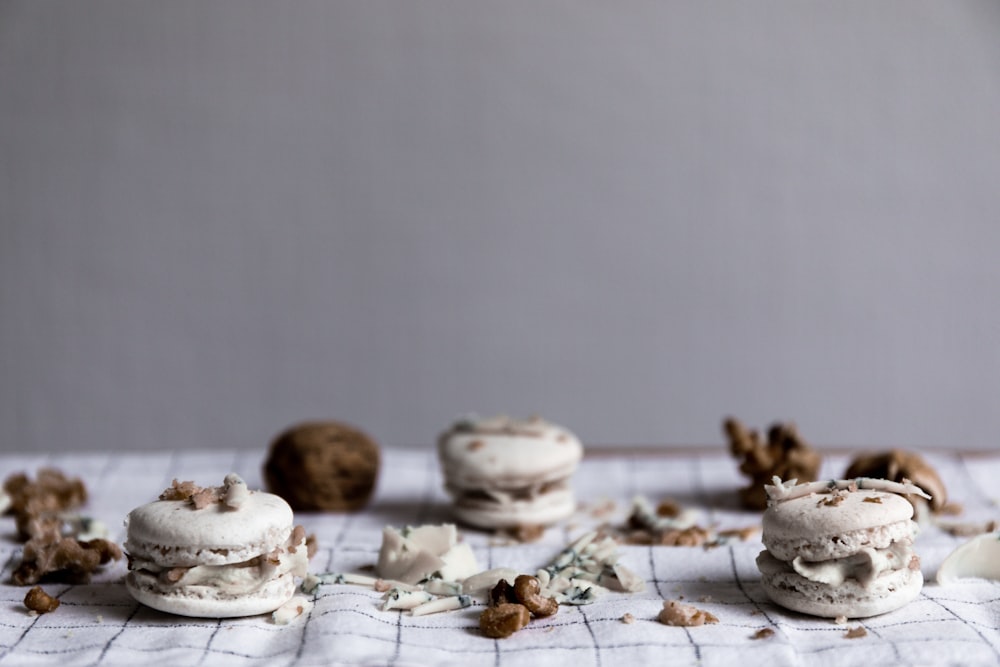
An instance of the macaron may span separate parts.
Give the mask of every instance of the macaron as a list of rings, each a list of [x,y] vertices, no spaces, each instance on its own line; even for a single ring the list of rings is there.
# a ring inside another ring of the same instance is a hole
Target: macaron
[[[128,555],[129,567],[126,583],[128,591],[140,603],[164,612],[186,616],[217,618],[248,616],[273,612],[293,597],[297,584],[295,577],[304,577],[309,566],[305,530],[293,524],[293,513],[287,502],[273,494],[249,490],[241,478],[234,474],[227,476],[222,487],[201,488],[190,482],[176,482],[156,500],[132,510],[125,520],[127,535],[124,547]]]
[[[904,606],[919,595],[923,584],[919,558],[914,554],[912,546],[917,530],[913,517],[913,507],[905,498],[906,493],[927,496],[922,490],[909,483],[861,478],[854,480],[821,482],[799,485],[777,483],[767,487],[769,506],[763,516],[762,542],[766,548],[757,558],[763,590],[774,603],[791,610],[822,617],[862,618],[890,612]]]
[[[473,526],[492,529],[550,525],[570,516],[577,507],[570,480],[583,455],[583,447],[578,438],[568,430],[537,417],[525,420],[500,416],[484,419],[468,418],[457,421],[439,437],[438,448],[446,489],[453,498],[453,512],[460,521]]]

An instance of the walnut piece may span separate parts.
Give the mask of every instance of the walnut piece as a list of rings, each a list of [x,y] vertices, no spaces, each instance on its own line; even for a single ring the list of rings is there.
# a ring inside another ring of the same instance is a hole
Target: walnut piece
[[[908,480],[932,496],[930,501],[911,495],[905,497],[919,510],[922,504],[936,514],[941,512],[947,504],[947,495],[946,488],[935,470],[918,453],[895,449],[884,452],[857,456],[849,466],[845,474],[845,478],[869,477],[901,482]]]
[[[710,535],[709,531],[699,526],[695,525],[681,530],[677,529],[670,529],[659,532],[658,540],[654,543],[664,546],[700,546],[705,544],[710,541]]]
[[[159,500],[166,501],[188,501],[195,510],[200,510],[214,504],[223,504],[230,510],[238,510],[249,496],[249,492],[244,481],[235,473],[231,473],[225,477],[222,487],[202,487],[191,481],[180,482],[175,478],[170,487],[164,490],[159,496]]]
[[[519,603],[518,599],[513,587],[508,583],[506,579],[500,579],[490,592],[489,601],[489,606],[497,606],[506,603]]]
[[[1000,524],[995,520],[989,520],[984,522],[944,523],[939,523],[938,526],[943,530],[953,536],[958,537],[973,537],[980,534],[994,532],[1000,529]]]
[[[775,632],[772,628],[765,627],[758,630],[749,638],[756,640],[768,638],[774,636]]]
[[[709,612],[702,610],[690,605],[686,605],[674,600],[664,601],[663,608],[659,614],[658,619],[662,624],[673,626],[691,627],[719,623],[718,618]]]
[[[844,634],[844,638],[850,639],[861,638],[867,636],[867,632],[865,628],[859,625],[853,628],[851,628]]]
[[[494,638],[505,638],[529,624],[532,617],[546,617],[557,613],[559,605],[555,598],[543,597],[540,593],[540,581],[535,577],[523,574],[516,577],[514,586],[505,579],[500,579],[490,591],[488,606],[480,617],[480,628],[486,636]]]
[[[672,518],[676,518],[680,516],[684,508],[676,501],[668,498],[661,501],[656,508],[656,515],[660,517]]]
[[[318,550],[318,539],[315,533],[311,533],[306,536],[307,559],[311,560],[314,557]]]
[[[159,496],[159,500],[168,501],[185,501],[190,499],[202,490],[200,486],[196,485],[193,481],[188,481],[180,482],[176,479],[174,479],[171,486],[163,491]]]
[[[81,542],[73,538],[66,537],[55,541],[36,539],[29,540],[24,546],[21,563],[13,573],[12,580],[17,585],[28,585],[37,583],[43,576],[52,575],[56,578],[74,583],[88,581],[91,574],[101,566],[113,560],[122,559],[122,553],[117,544],[104,539],[98,539]]]
[[[79,478],[68,478],[59,470],[52,468],[42,468],[37,472],[35,481],[31,481],[25,473],[16,473],[8,476],[3,485],[3,491],[11,498],[8,512],[15,516],[19,540],[24,541],[46,534],[58,534],[61,527],[61,520],[57,515],[80,506],[87,500],[86,488]]]
[[[492,638],[505,638],[510,636],[527,625],[530,620],[530,613],[526,607],[520,604],[510,603],[502,603],[496,606],[488,607],[481,615],[479,621],[481,631],[486,636]]]
[[[544,617],[553,615],[557,613],[559,605],[555,598],[540,596],[540,582],[536,577],[528,575],[519,575],[516,579],[514,585],[514,591],[519,602],[523,605],[536,617]]]
[[[724,420],[723,429],[727,437],[731,454],[742,461],[739,468],[742,473],[750,478],[751,484],[739,492],[742,505],[749,509],[762,510],[767,508],[767,497],[763,485],[770,484],[774,476],[784,479],[797,479],[800,483],[816,481],[822,457],[803,440],[792,423],[775,423],[768,429],[766,442],[762,441],[756,430],[748,430],[735,418],[729,417]]]
[[[29,590],[24,599],[24,605],[30,610],[40,614],[51,612],[59,607],[60,601],[56,598],[49,595],[39,586],[35,586]]]

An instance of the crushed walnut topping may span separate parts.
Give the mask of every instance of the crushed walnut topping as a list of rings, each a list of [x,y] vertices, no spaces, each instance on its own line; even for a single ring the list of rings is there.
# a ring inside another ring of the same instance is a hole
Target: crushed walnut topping
[[[867,632],[865,628],[859,625],[849,629],[844,635],[844,638],[851,639],[861,638],[867,636]]]
[[[318,550],[318,541],[317,537],[313,532],[306,537],[307,558],[311,560],[314,557]]]
[[[166,501],[182,501],[189,500],[197,493],[201,491],[201,487],[197,486],[193,481],[188,481],[180,482],[175,478],[172,482],[171,486],[164,490],[159,496],[159,500]]]
[[[774,636],[775,632],[772,628],[765,627],[757,630],[753,635],[751,635],[750,639],[756,640],[769,638]]]
[[[817,506],[836,507],[842,504],[846,500],[846,495],[840,491],[834,491],[834,492],[822,498],[817,502]]]
[[[159,496],[160,501],[187,501],[196,510],[201,510],[215,504],[223,504],[227,509],[235,510],[239,509],[250,495],[245,482],[236,473],[231,473],[225,477],[223,485],[216,487],[202,487],[191,481],[183,481],[173,480],[171,486],[164,490]]]

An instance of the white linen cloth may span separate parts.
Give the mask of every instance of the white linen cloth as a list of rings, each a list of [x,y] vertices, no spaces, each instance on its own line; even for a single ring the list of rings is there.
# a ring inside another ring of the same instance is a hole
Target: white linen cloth
[[[576,667],[611,667],[646,664],[752,665],[993,664],[1000,662],[1000,584],[981,580],[941,588],[933,579],[941,560],[963,540],[933,526],[923,529],[915,544],[927,582],[918,600],[895,612],[843,625],[786,611],[770,603],[760,588],[755,558],[762,548],[759,535],[714,548],[623,546],[621,561],[646,580],[644,593],[612,593],[585,607],[562,606],[554,617],[533,620],[527,628],[504,640],[487,639],[477,630],[481,603],[463,610],[419,617],[380,610],[381,594],[361,586],[324,584],[315,592],[313,610],[286,626],[274,625],[269,616],[215,621],[166,615],[133,602],[122,583],[126,564],[119,562],[83,585],[47,584],[43,587],[63,603],[53,614],[30,616],[22,604],[27,589],[10,585],[10,574],[21,557],[11,518],[0,519],[0,665],[415,665],[512,666],[572,664]],[[734,492],[744,483],[733,460],[716,450],[694,455],[639,453],[586,457],[573,481],[582,510],[531,544],[506,544],[491,533],[461,529],[483,569],[503,566],[534,573],[575,537],[601,522],[622,524],[634,496],[641,495],[655,503],[668,497],[699,511],[699,523],[725,529],[759,525],[760,514],[738,509]],[[175,478],[216,486],[228,472],[238,472],[253,489],[261,486],[262,451],[248,450],[152,454],[0,455],[0,473],[34,472],[45,464],[83,478],[92,496],[83,512],[108,524],[113,540],[124,541],[122,519],[131,508],[154,499]],[[449,508],[433,450],[386,449],[377,494],[365,511],[351,514],[298,514],[296,520],[317,536],[320,548],[311,565],[311,572],[363,572],[376,561],[383,527],[448,522]],[[965,506],[961,521],[996,520],[1000,455],[928,454],[943,478],[953,499]],[[719,624],[688,628],[664,626],[655,619],[665,599],[681,599],[718,616]],[[846,468],[848,456],[826,455],[821,476],[840,477]],[[846,630],[860,626],[867,632],[862,638],[847,639]],[[773,637],[751,639],[761,628],[773,629]]]

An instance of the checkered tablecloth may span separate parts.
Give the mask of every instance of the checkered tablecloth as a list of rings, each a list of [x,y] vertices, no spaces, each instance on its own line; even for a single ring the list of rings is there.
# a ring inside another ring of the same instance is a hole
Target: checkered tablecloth
[[[621,561],[647,581],[644,593],[612,593],[587,606],[563,606],[555,617],[534,620],[527,628],[504,640],[485,639],[477,630],[481,604],[459,611],[420,617],[380,610],[380,594],[360,586],[325,584],[315,592],[313,610],[286,626],[275,625],[268,616],[241,619],[201,620],[168,615],[137,605],[122,585],[125,563],[117,563],[85,585],[47,584],[46,589],[63,603],[53,614],[30,616],[22,603],[26,589],[9,585],[10,574],[21,556],[10,517],[0,522],[0,665],[410,665],[517,666],[572,663],[576,667],[652,664],[748,665],[997,664],[1000,660],[1000,584],[980,580],[942,588],[933,582],[938,565],[963,540],[931,526],[919,535],[916,546],[927,583],[918,599],[900,611],[844,625],[787,612],[769,603],[761,590],[754,561],[761,548],[759,536],[710,549],[698,547],[623,546]],[[734,491],[743,484],[733,461],[720,452],[696,455],[629,454],[586,458],[574,480],[582,511],[531,544],[510,544],[482,531],[462,530],[483,569],[504,566],[530,572],[545,564],[571,540],[599,522],[622,523],[636,494],[655,502],[669,497],[700,512],[700,523],[723,529],[759,525],[759,514],[738,509]],[[299,514],[296,519],[318,537],[320,548],[311,565],[312,572],[361,572],[376,561],[383,527],[449,522],[450,516],[433,450],[386,449],[377,494],[366,511],[353,514]],[[115,541],[123,541],[122,519],[132,507],[152,500],[174,477],[217,485],[227,472],[236,471],[253,487],[261,486],[261,451],[36,456],[1,455],[2,475],[51,465],[84,479],[92,495],[84,512],[109,524]],[[966,507],[962,520],[981,521],[998,518],[1000,456],[929,454],[955,500]],[[655,620],[664,600],[680,598],[718,616],[719,624],[688,628],[664,626]],[[827,455],[822,476],[839,478],[846,468],[847,457]],[[865,637],[846,639],[847,628],[864,627]],[[764,639],[750,638],[763,627],[775,633]]]

